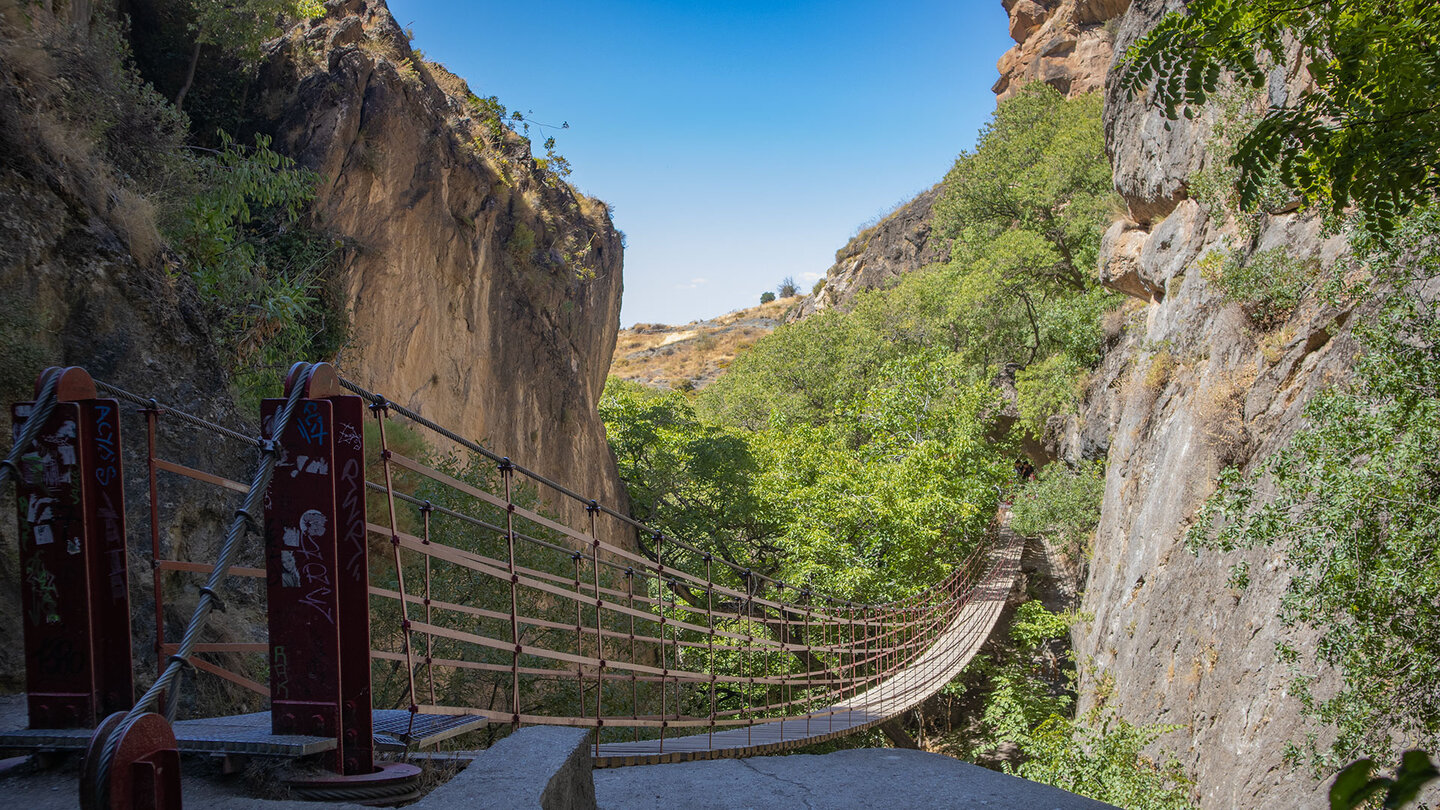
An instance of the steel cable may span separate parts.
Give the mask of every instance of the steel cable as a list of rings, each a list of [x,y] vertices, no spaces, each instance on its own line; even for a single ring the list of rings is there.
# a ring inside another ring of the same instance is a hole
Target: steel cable
[[[50,374],[45,381],[35,401],[34,407],[14,444],[4,460],[0,462],[0,483],[12,476],[19,481],[19,461],[22,455],[36,439],[52,412],[57,401],[56,390],[60,374]]]
[[[144,408],[153,408],[167,415],[173,416],[192,425],[258,448],[263,447],[263,440],[248,436],[217,424],[158,402],[152,398],[145,398],[100,380],[94,380],[96,388]]]
[[[222,546],[214,568],[200,592],[200,598],[175,653],[170,656],[167,667],[128,713],[118,728],[157,705],[163,692],[174,683],[185,666],[207,623],[208,617],[217,600],[216,589],[223,582],[239,551],[248,526],[259,527],[254,511],[260,508],[278,459],[278,442],[290,424],[301,399],[313,367],[307,363],[300,374],[294,379],[286,404],[271,427],[270,439],[247,439],[262,450],[257,470],[241,508],[237,510]],[[96,771],[96,783],[92,786],[96,807],[109,807],[109,774],[122,734],[113,733],[105,740]],[[114,392],[113,386],[106,386],[106,390]]]

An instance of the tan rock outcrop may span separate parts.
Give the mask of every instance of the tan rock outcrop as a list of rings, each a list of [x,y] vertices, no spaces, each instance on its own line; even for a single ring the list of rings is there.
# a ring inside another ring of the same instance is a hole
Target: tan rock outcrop
[[[1019,0],[1005,5],[1010,17],[1009,33],[1017,44],[1004,54],[997,64],[1000,75],[992,89],[1001,101],[1011,97],[1021,86],[1036,81],[1044,82],[1067,94],[1078,94],[1101,89],[1114,52],[1113,25],[1106,24],[1124,14],[1130,0]]]
[[[357,246],[346,255],[343,280],[352,316],[352,339],[337,361],[342,374],[582,493],[610,504],[623,503],[623,493],[596,409],[617,337],[623,249],[605,203],[583,197],[532,161],[529,144],[512,133],[498,143],[477,116],[466,84],[438,65],[422,63],[382,0],[331,0],[324,17],[298,26],[275,45],[261,80],[277,146],[325,177],[316,206],[324,226]]]

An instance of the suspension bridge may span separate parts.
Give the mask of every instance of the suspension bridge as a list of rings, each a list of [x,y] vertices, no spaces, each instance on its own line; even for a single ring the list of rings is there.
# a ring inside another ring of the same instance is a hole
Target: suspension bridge
[[[296,364],[286,381],[285,397],[263,401],[259,434],[210,421],[102,381],[77,368],[50,368],[37,379],[35,400],[12,406],[14,443],[0,470],[16,491],[29,728],[0,732],[0,749],[84,750],[80,802],[90,808],[179,807],[179,753],[313,757],[332,775],[292,785],[298,795],[400,800],[413,795],[415,767],[388,757],[491,724],[549,724],[594,729],[594,764],[603,767],[776,753],[867,730],[918,705],[957,676],[990,634],[1011,588],[1022,549],[1011,533],[998,532],[940,582],[901,601],[864,605],[768,576],[635,520],[345,379],[327,364]],[[129,566],[142,558],[152,570],[154,680],[137,699]],[[253,694],[266,711],[177,720],[185,674]],[[212,613],[247,599],[263,604],[266,631],[248,642],[214,638]],[[209,533],[183,505],[200,499],[224,516]],[[129,522],[147,524],[148,557],[130,541]],[[188,620],[176,620],[175,591],[192,593]],[[144,458],[145,470],[125,470],[125,458]]]

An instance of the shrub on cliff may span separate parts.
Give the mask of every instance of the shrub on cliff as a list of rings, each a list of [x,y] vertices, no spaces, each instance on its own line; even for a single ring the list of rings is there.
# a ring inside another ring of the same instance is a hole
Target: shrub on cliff
[[[1309,750],[1317,769],[1365,754],[1385,761],[1404,745],[1440,746],[1440,695],[1434,687],[1434,674],[1440,667],[1440,565],[1434,554],[1440,520],[1440,308],[1412,294],[1420,283],[1440,276],[1440,212],[1426,209],[1400,223],[1397,242],[1357,240],[1356,248],[1383,280],[1407,290],[1390,298],[1375,321],[1355,327],[1363,348],[1350,383],[1317,395],[1305,408],[1307,424],[1284,449],[1249,474],[1233,468],[1222,473],[1218,491],[1203,507],[1188,538],[1194,546],[1224,551],[1245,547],[1275,547],[1295,569],[1279,613],[1285,624],[1312,628],[1320,634],[1312,652],[1283,646],[1279,655],[1296,673],[1296,690],[1307,712],[1339,729],[1330,751]],[[1341,675],[1338,689],[1318,688],[1317,668],[1331,667]],[[1266,489],[1276,492],[1265,502]]]

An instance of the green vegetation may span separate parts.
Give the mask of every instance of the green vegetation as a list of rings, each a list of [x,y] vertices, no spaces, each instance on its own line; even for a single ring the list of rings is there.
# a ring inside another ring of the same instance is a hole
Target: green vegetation
[[[1440,777],[1440,772],[1426,753],[1412,749],[1404,754],[1393,778],[1370,776],[1376,765],[1373,760],[1361,759],[1343,769],[1335,778],[1329,792],[1331,810],[1352,810],[1363,806],[1372,807],[1378,799],[1385,810],[1404,807],[1417,799],[1422,789],[1430,782]]]
[[[1282,551],[1295,571],[1282,604],[1281,619],[1288,625],[1311,627],[1321,634],[1312,654],[1282,646],[1279,656],[1295,670],[1296,692],[1308,712],[1337,728],[1339,735],[1328,751],[1319,751],[1312,739],[1303,751],[1317,769],[1364,755],[1388,761],[1398,745],[1440,745],[1440,701],[1433,688],[1433,674],[1440,663],[1440,573],[1432,550],[1440,519],[1435,461],[1440,451],[1440,311],[1408,293],[1416,281],[1440,276],[1440,255],[1434,235],[1440,232],[1440,214],[1431,206],[1398,221],[1395,239],[1363,232],[1353,242],[1360,260],[1381,283],[1407,292],[1391,296],[1374,318],[1354,328],[1363,347],[1352,382],[1316,395],[1306,407],[1307,426],[1283,449],[1247,475],[1235,467],[1222,473],[1217,492],[1202,508],[1188,538],[1195,547],[1222,550],[1270,546]],[[1318,688],[1317,664],[1335,668],[1342,678],[1338,688]]]
[[[611,381],[600,408],[637,518],[743,567],[843,597],[871,601],[900,598],[939,580],[983,541],[1010,480],[1019,439],[1040,434],[1049,418],[1072,408],[1104,345],[1103,317],[1118,304],[1092,276],[1100,239],[1116,207],[1100,130],[1098,96],[1069,99],[1040,84],[1001,105],[974,152],[960,155],[936,207],[935,231],[954,243],[949,261],[901,277],[892,288],[861,294],[848,312],[829,309],[778,329],[738,356],[724,376],[698,393],[660,392]],[[1139,753],[1169,727],[1135,727],[1107,714],[1070,719],[1072,688],[1050,646],[1073,617],[1057,617],[1031,601],[1020,608],[1013,648],[967,673],[968,692],[954,684],[943,699],[984,703],[984,740],[946,745],[970,757],[1007,739],[1023,746],[1022,774],[1141,807],[1183,807],[1188,786],[1173,761],[1155,765]],[[1031,532],[1078,552],[1096,523],[1103,476],[1098,463],[1072,470],[1054,463],[1021,493],[1015,516]],[[997,378],[1014,376],[1021,421],[1008,429]]]
[[[1270,68],[1299,62],[1315,81],[1295,99],[1272,101],[1253,129],[1239,139],[1229,163],[1237,170],[1239,199],[1246,208],[1259,205],[1276,178],[1307,203],[1340,215],[1352,204],[1381,231],[1390,232],[1400,216],[1431,199],[1440,185],[1440,6],[1426,0],[1290,3],[1279,0],[1196,0],[1182,13],[1172,13],[1130,49],[1119,65],[1120,84],[1133,95],[1149,90],[1172,119],[1182,111],[1188,117],[1220,89],[1227,76],[1254,89],[1265,87]],[[1298,61],[1289,53],[1298,48]]]
[[[761,305],[767,304],[776,300],[776,296],[774,292],[767,291],[762,293],[759,301]]]
[[[1168,754],[1159,763],[1145,754],[1161,735],[1181,727],[1161,724],[1135,726],[1124,719],[1116,709],[1100,705],[1077,718],[1071,718],[1073,670],[1057,661],[1052,646],[1079,616],[1049,612],[1037,601],[1021,603],[1009,633],[1013,643],[975,661],[971,668],[985,675],[980,734],[972,737],[964,732],[941,738],[941,748],[967,758],[1009,742],[1019,747],[1019,766],[1003,765],[1005,771],[1126,808],[1146,810],[1181,810],[1192,807],[1188,796],[1191,783],[1178,762]]]
[[[1039,471],[1034,481],[1024,487],[1016,494],[1012,509],[1011,527],[1024,536],[1042,537],[1053,547],[1070,554],[1073,560],[1088,558],[1091,535],[1099,521],[1100,507],[1104,492],[1104,465],[1099,460],[1082,464],[1073,469],[1062,463],[1052,463]]]
[[[1128,722],[1116,712],[1096,708],[1075,719],[1055,714],[1028,733],[1018,735],[1017,743],[1028,759],[1016,769],[1017,775],[1132,810],[1185,810],[1194,806],[1189,797],[1192,781],[1185,775],[1181,763],[1172,756],[1156,762],[1144,753],[1161,735],[1182,727],[1159,724],[1137,726]]]
[[[328,286],[340,244],[307,226],[301,218],[314,193],[319,177],[269,149],[269,139],[258,135],[253,148],[243,149],[222,133],[219,153],[195,160],[195,192],[166,234],[184,259],[213,317],[214,332],[227,354],[245,405],[258,407],[258,398],[278,389],[283,373],[297,357],[332,357],[344,339],[346,320]]]
[[[1037,653],[1047,643],[1063,636],[1077,616],[1051,613],[1037,602],[1026,602],[1019,608],[1011,634],[1016,643],[1014,649],[991,663],[993,688],[986,700],[982,719],[988,734],[985,745],[1014,742],[1023,757],[1018,767],[1004,766],[1007,772],[1133,810],[1183,810],[1192,807],[1188,793],[1192,783],[1177,760],[1169,754],[1159,763],[1144,754],[1161,735],[1182,727],[1162,724],[1134,725],[1123,719],[1118,710],[1098,705],[1078,718],[1069,716],[1073,701],[1067,692],[1054,690],[1055,680],[1073,680],[1073,672],[1055,672],[1055,666]]]
[[[1302,261],[1291,255],[1286,247],[1264,249],[1247,255],[1239,251],[1216,250],[1205,255],[1199,263],[1203,278],[1217,286],[1227,299],[1239,303],[1256,327],[1267,331],[1283,324],[1305,298],[1315,292],[1321,279],[1318,261]]]
[[[180,110],[193,84],[202,46],[209,45],[247,64],[253,64],[261,57],[263,43],[281,33],[279,21],[286,18],[312,18],[325,13],[321,0],[189,0],[189,7],[193,17],[189,25],[193,38],[193,48],[185,78],[175,98],[175,108]]]

